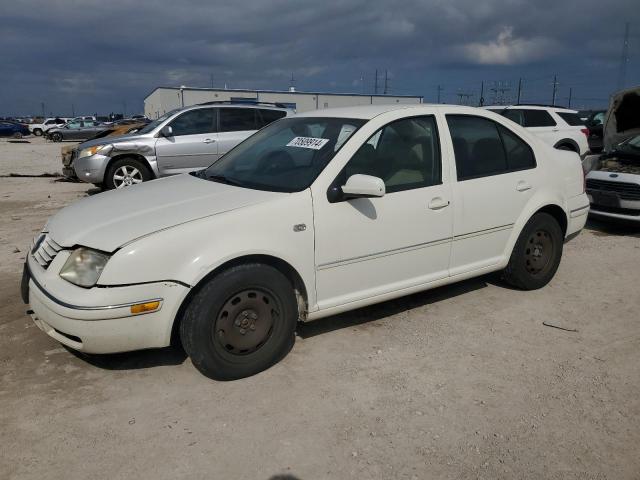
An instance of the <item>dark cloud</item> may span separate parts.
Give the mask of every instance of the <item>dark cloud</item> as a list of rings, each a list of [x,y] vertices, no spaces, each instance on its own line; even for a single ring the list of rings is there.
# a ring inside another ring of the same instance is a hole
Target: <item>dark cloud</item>
[[[634,0],[529,1],[525,0],[408,0],[404,1],[344,0],[336,3],[301,0],[296,2],[253,0],[222,2],[192,0],[179,2],[83,1],[25,1],[0,4],[1,78],[0,115],[38,113],[44,101],[48,112],[69,114],[73,103],[76,113],[121,111],[125,101],[129,111],[141,111],[143,97],[157,85],[210,86],[212,74],[215,86],[286,89],[292,72],[299,90],[372,91],[374,69],[389,70],[391,93],[421,94],[433,102],[440,84],[444,101],[457,102],[457,93],[472,92],[477,96],[482,79],[490,89],[496,81],[513,92],[518,78],[523,77],[526,101],[550,101],[552,75],[559,75],[561,101],[571,88],[575,105],[604,104],[610,92],[616,89],[625,20],[632,24],[627,84],[640,83],[640,10]]]

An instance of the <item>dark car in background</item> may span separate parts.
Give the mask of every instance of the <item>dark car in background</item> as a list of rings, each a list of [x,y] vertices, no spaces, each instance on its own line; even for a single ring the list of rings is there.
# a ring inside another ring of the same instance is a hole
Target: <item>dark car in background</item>
[[[0,137],[9,137],[19,139],[23,137],[31,134],[27,125],[11,121],[3,120],[0,123]]]
[[[62,127],[49,129],[46,134],[47,138],[55,142],[59,142],[64,140],[85,141],[94,137],[101,132],[110,128],[110,126],[94,120],[75,120],[69,122]]]
[[[585,124],[588,130],[587,139],[589,146],[589,150],[593,153],[600,153],[603,149],[603,126],[606,114],[606,110],[595,110],[597,111],[592,111],[585,121]]]

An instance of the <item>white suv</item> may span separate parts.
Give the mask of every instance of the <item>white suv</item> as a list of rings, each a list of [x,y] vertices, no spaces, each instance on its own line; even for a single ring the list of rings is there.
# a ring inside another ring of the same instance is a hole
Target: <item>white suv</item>
[[[278,120],[247,139],[208,168],[87,197],[55,214],[32,244],[23,278],[22,295],[37,326],[53,338],[70,347],[87,353],[105,353],[166,346],[178,337],[196,368],[211,378],[232,379],[255,374],[281,359],[293,345],[297,322],[313,320],[494,271],[502,271],[507,283],[526,290],[541,288],[552,279],[560,262],[564,241],[578,233],[585,224],[590,204],[584,191],[582,165],[575,154],[554,149],[502,116],[476,108],[440,105],[379,105],[307,112]]]
[[[532,105],[515,105],[511,106],[489,106],[484,108],[499,113],[524,127],[555,148],[573,151],[582,156],[588,152],[588,130],[579,116],[578,111],[559,107]]]
[[[32,134],[37,136],[41,136],[46,133],[50,129],[60,127],[67,123],[68,118],[54,117],[56,118],[47,118],[41,123],[29,124],[28,127]]]

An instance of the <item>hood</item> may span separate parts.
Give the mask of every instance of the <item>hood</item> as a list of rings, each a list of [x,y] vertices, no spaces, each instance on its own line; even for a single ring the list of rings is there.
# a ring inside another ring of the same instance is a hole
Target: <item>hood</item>
[[[148,144],[150,137],[146,136],[142,136],[133,134],[127,134],[129,135],[108,136],[92,140],[87,141],[78,146],[79,149],[82,149],[90,147],[118,143],[127,143],[144,142],[146,146]]]
[[[112,252],[121,246],[143,236],[187,222],[271,200],[288,194],[242,188],[201,179],[188,174],[155,180],[131,187],[101,193],[82,199],[60,211],[50,219],[45,228],[56,243],[68,248],[80,245],[108,252]]]
[[[629,138],[640,134],[640,86],[620,91],[612,95],[603,128],[603,143],[605,152],[612,152],[618,144]]]

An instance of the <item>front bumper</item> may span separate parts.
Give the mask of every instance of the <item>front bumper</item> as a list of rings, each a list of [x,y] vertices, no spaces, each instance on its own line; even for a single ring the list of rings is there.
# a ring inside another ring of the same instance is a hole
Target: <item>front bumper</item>
[[[48,268],[54,271],[45,270],[35,262],[27,261],[22,283],[22,297],[30,306],[29,313],[37,326],[51,337],[70,348],[88,353],[113,353],[169,346],[173,323],[179,307],[188,292],[188,287],[172,282],[163,282],[113,287],[95,287],[87,289],[75,286],[60,278],[54,261]],[[158,299],[161,307],[152,312],[134,315],[130,309],[131,305]]]
[[[79,180],[89,183],[99,184],[103,183],[106,169],[110,159],[110,157],[100,154],[96,154],[88,157],[75,158],[72,165],[76,175]]]

